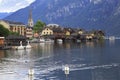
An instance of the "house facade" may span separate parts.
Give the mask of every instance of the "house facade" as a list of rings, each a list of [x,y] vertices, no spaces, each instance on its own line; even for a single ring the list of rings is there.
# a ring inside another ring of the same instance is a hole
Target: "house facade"
[[[26,28],[25,36],[30,39],[31,38],[33,37],[33,28],[28,26]]]
[[[53,35],[53,30],[49,27],[44,27],[41,34],[42,36],[47,35]]]
[[[65,34],[64,32],[64,28],[63,28],[56,24],[48,24],[47,26],[43,28],[41,35],[42,36],[47,35],[51,35],[55,37],[61,36]]]
[[[4,44],[4,40],[5,38],[4,37],[0,37],[0,46],[3,46]]]
[[[10,31],[13,32],[19,33],[21,35],[25,36],[25,28],[26,28],[25,24],[21,23],[22,22],[17,22],[5,20],[0,20],[0,24],[1,24]]]

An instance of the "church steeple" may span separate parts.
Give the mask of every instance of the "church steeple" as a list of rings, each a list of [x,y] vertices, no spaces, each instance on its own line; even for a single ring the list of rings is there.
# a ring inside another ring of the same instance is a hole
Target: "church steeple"
[[[31,8],[29,12],[28,25],[29,27],[33,27],[34,25],[32,17],[32,10]]]

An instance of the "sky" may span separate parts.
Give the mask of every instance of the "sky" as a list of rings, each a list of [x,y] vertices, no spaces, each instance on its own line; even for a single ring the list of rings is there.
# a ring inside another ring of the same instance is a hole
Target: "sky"
[[[5,12],[9,12],[7,13],[12,12],[18,11],[17,10],[25,7],[29,5],[36,0],[0,0],[0,13]]]

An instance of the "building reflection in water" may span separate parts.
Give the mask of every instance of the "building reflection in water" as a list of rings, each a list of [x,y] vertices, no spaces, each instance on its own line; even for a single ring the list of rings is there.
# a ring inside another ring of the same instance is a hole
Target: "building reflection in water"
[[[114,45],[115,43],[115,39],[111,40],[109,40],[110,45]]]
[[[88,47],[92,47],[90,48],[94,47],[93,48],[97,46],[102,47],[104,46],[105,42],[104,40],[99,40],[101,41],[95,40],[97,41],[86,41],[86,44],[84,44]]]
[[[93,41],[87,41],[86,44],[87,47],[94,47],[95,45]]]
[[[0,53],[0,59],[5,57],[4,51],[1,50]]]
[[[42,55],[41,57],[49,57],[53,56],[53,43],[40,43],[40,48]]]

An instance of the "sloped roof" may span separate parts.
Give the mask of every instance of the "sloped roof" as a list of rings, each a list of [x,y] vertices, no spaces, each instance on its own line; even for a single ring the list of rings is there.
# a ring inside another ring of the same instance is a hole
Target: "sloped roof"
[[[21,22],[12,21],[6,20],[0,20],[5,22],[9,24],[23,25],[26,25]]]
[[[51,29],[52,30],[54,31],[52,32],[63,32],[63,27],[62,29],[59,25],[59,27],[54,26],[50,27],[52,26],[45,26],[43,29],[43,30],[47,28]]]
[[[59,25],[57,24],[50,24],[46,25],[49,27],[50,26],[54,27],[53,26],[59,27]]]

